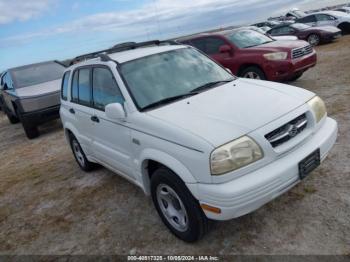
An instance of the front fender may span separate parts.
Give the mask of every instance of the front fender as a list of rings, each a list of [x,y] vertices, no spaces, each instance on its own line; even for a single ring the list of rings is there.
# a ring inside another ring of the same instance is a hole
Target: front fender
[[[141,170],[143,185],[144,183],[144,190],[146,194],[150,194],[150,183],[149,176],[147,170],[147,161],[151,160],[155,161],[165,166],[171,170],[181,178],[184,183],[189,184],[194,184],[198,182],[196,180],[187,168],[179,161],[170,155],[164,152],[154,149],[146,149],[141,152],[140,158],[140,162],[139,170]]]

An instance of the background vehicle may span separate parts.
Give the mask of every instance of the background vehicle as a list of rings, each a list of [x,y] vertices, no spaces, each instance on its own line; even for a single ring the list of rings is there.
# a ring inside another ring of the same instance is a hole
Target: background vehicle
[[[327,155],[337,138],[337,123],[328,117],[322,100],[309,91],[290,86],[270,82],[236,78],[215,62],[192,47],[180,45],[167,45],[155,40],[153,47],[149,42],[109,50],[110,55],[103,54],[68,68],[62,80],[62,98],[60,112],[66,135],[78,164],[85,171],[91,170],[93,163],[99,163],[126,178],[143,189],[146,194],[150,195],[160,217],[171,232],[181,239],[190,242],[196,241],[208,231],[208,219],[227,220],[241,216],[251,212],[292,188],[316,168]]]
[[[335,9],[334,11],[344,12],[345,13],[350,14],[350,7],[343,7],[341,8]]]
[[[59,117],[60,95],[59,96],[61,78],[65,67],[59,63],[54,61],[46,62],[18,67],[6,70],[2,78],[3,84],[0,96],[3,98],[3,108],[11,124],[12,123],[17,123],[20,121],[28,138],[36,138],[39,134],[37,126],[52,119]]]
[[[238,28],[242,30],[243,29],[253,30],[265,35],[268,35],[267,32],[268,31],[272,29],[269,27],[262,27],[250,26],[246,26],[248,27],[244,27]],[[286,41],[298,40],[298,37],[289,35],[283,36],[270,36],[272,35],[268,36],[275,40]]]
[[[282,22],[275,21],[271,20],[273,21],[266,21],[258,23],[252,24],[251,26],[261,27],[265,27],[266,26],[271,27],[271,28],[280,24]]]
[[[297,19],[301,18],[307,15],[305,12],[301,11],[297,8],[295,8],[291,10],[285,15],[286,17],[294,19],[294,20]]]
[[[3,111],[3,100],[2,96],[3,84],[3,77],[4,73],[3,71],[0,75],[0,111]]]
[[[333,26],[313,27],[303,24],[297,23],[286,25],[280,25],[273,28],[266,33],[274,38],[280,36],[296,36],[298,39],[308,41],[312,46],[316,46],[321,43],[329,42],[341,37],[341,30]]]
[[[337,27],[341,30],[343,34],[347,34],[350,33],[350,15],[347,14],[343,12],[335,11],[323,11],[321,12],[313,13],[301,18],[296,20],[297,24],[298,23],[308,24],[307,25],[320,27],[321,26],[333,26]]]
[[[276,41],[265,35],[252,30],[238,29],[212,34],[204,34],[184,39],[179,39],[180,42],[194,46],[208,55],[220,63],[225,67],[231,70],[233,74],[242,77],[275,81],[283,81],[294,80],[300,77],[308,69],[312,67],[316,64],[316,53],[310,45],[304,41]]]

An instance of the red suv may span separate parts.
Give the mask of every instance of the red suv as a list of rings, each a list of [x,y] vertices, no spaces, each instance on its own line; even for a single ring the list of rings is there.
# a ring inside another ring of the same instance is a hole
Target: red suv
[[[202,51],[227,68],[235,75],[242,77],[275,81],[292,81],[298,79],[308,69],[316,65],[317,58],[316,53],[312,46],[308,43],[304,41],[276,41],[265,35],[249,29],[236,29],[212,34],[203,34],[184,39],[178,41],[184,44],[192,45]]]

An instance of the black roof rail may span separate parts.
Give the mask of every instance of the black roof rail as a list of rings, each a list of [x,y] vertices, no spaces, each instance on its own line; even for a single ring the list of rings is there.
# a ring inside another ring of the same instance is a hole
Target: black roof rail
[[[150,46],[155,45],[165,45],[163,44],[172,45],[178,45],[180,44],[175,41],[171,40],[159,41],[161,40],[151,40],[153,41],[139,42],[140,43],[132,42],[127,42],[119,44],[107,49],[94,52],[75,57],[76,58],[72,59],[70,65],[72,65],[81,61],[95,58],[100,57],[102,61],[108,61],[112,60],[109,58],[108,60],[108,55],[106,54],[110,54],[124,51],[136,49],[142,47]]]

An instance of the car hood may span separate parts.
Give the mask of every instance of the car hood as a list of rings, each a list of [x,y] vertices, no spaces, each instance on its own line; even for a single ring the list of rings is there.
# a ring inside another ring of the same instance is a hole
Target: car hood
[[[254,49],[270,51],[285,49],[291,49],[303,47],[307,45],[307,44],[305,41],[301,40],[289,40],[291,41],[285,40],[277,40],[268,43],[253,47]]]
[[[273,39],[280,41],[294,41],[299,39],[295,36],[272,36]]]
[[[39,96],[51,93],[60,91],[60,89],[61,79],[56,79],[58,80],[55,80],[39,84],[20,88],[16,90],[16,95],[20,97],[26,97]]]
[[[234,139],[251,132],[279,118],[302,105],[315,95],[311,92],[295,87],[271,82],[246,79],[239,79],[230,83],[215,88],[191,97],[147,112],[149,116],[156,118],[176,127],[187,131],[202,138],[210,143],[215,147],[226,143]]]

